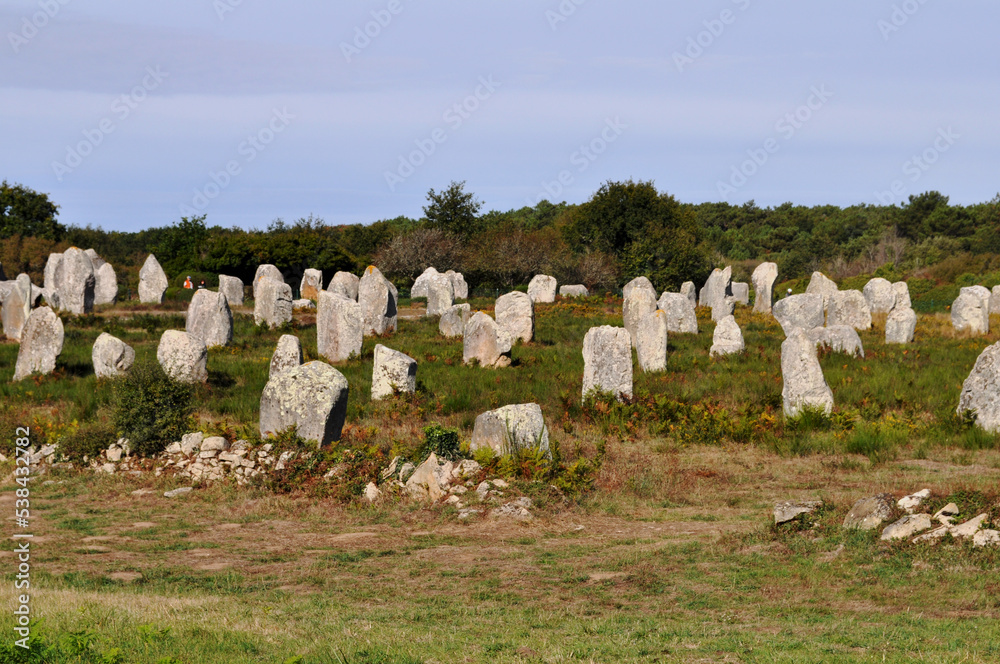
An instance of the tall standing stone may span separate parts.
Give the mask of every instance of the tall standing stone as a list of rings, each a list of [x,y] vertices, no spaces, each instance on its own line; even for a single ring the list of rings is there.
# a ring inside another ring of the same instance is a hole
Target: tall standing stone
[[[468,299],[469,295],[468,285],[462,273],[459,273],[452,270],[449,270],[444,274],[449,277],[452,282],[455,299]]]
[[[893,284],[884,278],[873,278],[867,282],[863,289],[863,293],[868,303],[871,313],[875,314],[880,313],[888,314],[895,307],[896,294],[893,288]]]
[[[761,313],[771,313],[773,302],[773,288],[778,276],[778,267],[776,263],[770,262],[764,262],[757,266],[752,274],[751,279],[755,293],[754,311]]]
[[[779,322],[787,338],[795,329],[804,330],[810,330],[817,327],[822,327],[825,322],[823,297],[819,293],[793,295],[782,299],[775,303],[772,310],[775,319]]]
[[[525,293],[515,291],[499,297],[496,301],[495,309],[496,323],[510,334],[512,340],[520,339],[526,343],[532,341],[534,336],[534,325],[535,319],[533,305],[530,297]]]
[[[0,317],[2,321],[4,335],[10,340],[21,341],[23,330],[31,313],[31,284],[30,277],[26,274],[20,274],[17,279],[12,282],[8,282],[10,285],[2,301],[2,310],[0,310]]]
[[[432,276],[428,281],[426,290],[427,292],[426,316],[440,316],[454,304],[454,287],[453,282],[447,275],[441,274],[437,274]]]
[[[974,334],[987,334],[989,330],[989,310],[983,303],[983,298],[974,292],[963,290],[953,303],[951,309],[951,318],[953,326],[956,331],[968,331]]]
[[[510,355],[513,343],[511,335],[494,321],[490,316],[482,312],[477,312],[470,317],[465,327],[463,343],[463,364],[469,364],[476,360],[480,366],[492,368],[502,368],[510,365],[511,361]]]
[[[812,275],[809,283],[806,289],[806,294],[817,294],[821,296],[823,300],[823,307],[825,312],[829,304],[830,297],[835,293],[839,291],[838,285],[820,272],[816,271]]]
[[[863,330],[870,329],[872,325],[872,318],[867,299],[862,292],[854,290],[832,292],[827,303],[827,326],[847,325],[857,330]]]
[[[667,363],[668,329],[666,312],[656,309],[643,317],[639,320],[636,331],[636,350],[640,369],[645,372],[665,371]]]
[[[411,298],[426,298],[428,295],[428,287],[431,279],[441,274],[435,267],[431,266],[423,271],[416,279],[411,287],[410,292]]]
[[[910,309],[912,306],[907,282],[900,281],[892,284],[892,287],[894,295],[894,303],[893,308]]]
[[[655,302],[656,298],[656,291],[650,280],[644,276],[638,276],[623,286],[623,300],[628,299],[632,292],[636,289],[643,289],[649,292]]]
[[[680,290],[680,294],[683,295],[689,299],[693,307],[697,307],[697,289],[694,283],[689,281],[683,283]]]
[[[694,300],[682,293],[674,293],[664,292],[658,301],[658,308],[666,313],[668,333],[698,334],[698,324]]]
[[[374,360],[371,393],[371,400],[379,400],[391,397],[397,392],[411,394],[416,392],[416,384],[417,362],[409,356],[380,344],[376,344],[374,351]]]
[[[988,432],[993,433],[1000,432],[1000,341],[985,349],[978,358],[970,374],[963,385],[957,411],[960,416],[970,413],[975,419],[977,425]]]
[[[783,384],[783,409],[786,416],[795,418],[807,408],[818,409],[828,414],[832,412],[834,402],[832,392],[824,377],[821,366],[818,360],[816,345],[802,329],[795,329],[781,345],[781,361]]]
[[[991,293],[989,313],[1000,313],[1000,285],[998,285],[993,287]]]
[[[60,253],[50,253],[44,269],[44,277],[43,286],[46,292],[46,302],[55,309],[60,309],[59,294],[62,282],[62,270],[64,254]]]
[[[209,348],[228,345],[232,341],[233,331],[233,318],[225,294],[205,289],[195,291],[188,308],[186,324],[186,332],[198,338]]]
[[[713,344],[710,350],[710,356],[713,357],[740,353],[744,351],[745,347],[742,332],[733,315],[724,318],[717,323],[713,336]]]
[[[273,354],[269,366],[269,379],[273,378],[284,371],[297,367],[303,364],[303,355],[301,342],[297,336],[285,334],[280,337]]]
[[[167,375],[181,383],[191,383],[206,382],[208,378],[207,367],[207,348],[202,340],[186,332],[175,330],[166,330],[161,337],[157,352],[157,360]]]
[[[533,277],[528,286],[528,294],[534,303],[554,303],[557,292],[557,280],[551,276],[539,274]]]
[[[363,332],[365,336],[380,336],[387,333],[395,332],[397,327],[397,298],[394,287],[383,275],[377,267],[369,266],[360,280],[358,300],[362,311]]]
[[[624,326],[630,335],[632,347],[636,347],[636,340],[639,323],[645,316],[656,311],[658,307],[655,294],[643,286],[639,285],[631,289],[628,296],[623,300],[623,316]]]
[[[238,306],[242,306],[244,301],[244,284],[240,278],[224,275],[219,275],[219,292],[223,294],[227,301],[230,307]]]
[[[731,283],[731,278],[732,268],[728,266],[724,269],[715,268],[700,293],[699,305],[711,308],[715,308],[717,304],[723,302],[727,296],[732,296]]]
[[[465,326],[471,316],[471,306],[467,303],[462,303],[451,307],[443,313],[439,322],[439,333],[448,338],[463,337]]]
[[[323,289],[323,278],[321,270],[309,268],[304,271],[300,284],[300,298],[318,301],[319,294]]]
[[[331,362],[340,362],[361,354],[363,342],[362,314],[361,307],[358,303],[340,294],[322,290],[319,295],[316,324],[317,328],[317,353]]]
[[[497,455],[504,456],[523,450],[537,450],[545,454],[549,453],[549,435],[540,406],[534,403],[509,405],[480,414],[476,419],[470,444],[470,452],[490,447]]]
[[[102,305],[113,304],[117,301],[118,289],[117,277],[113,267],[110,263],[105,262],[95,271],[95,284],[94,305]]]
[[[885,328],[885,344],[907,344],[912,342],[914,337],[917,318],[916,314],[913,309],[909,308],[895,307],[887,318]]]
[[[272,329],[292,320],[293,316],[293,310],[292,289],[287,283],[270,278],[264,278],[256,283],[256,288],[254,304],[254,318],[256,326],[265,325]]]
[[[582,391],[584,399],[594,390],[613,394],[619,400],[632,397],[633,377],[631,338],[627,329],[609,326],[592,327],[586,334],[583,345],[584,369]]]
[[[19,381],[33,373],[48,374],[55,370],[56,360],[63,348],[64,330],[62,322],[50,307],[40,307],[31,312],[23,329],[13,377],[13,381]]]
[[[271,378],[266,385],[261,395],[259,429],[262,437],[278,434],[294,425],[302,438],[316,442],[322,447],[340,439],[345,420],[349,393],[348,381],[341,373],[326,363],[314,361],[284,371]]]
[[[284,283],[285,281],[284,276],[278,268],[272,264],[261,264],[256,269],[252,287],[255,300],[258,296],[258,289],[261,282],[266,279],[270,279]]]
[[[93,264],[85,251],[75,247],[71,247],[64,252],[62,284],[60,290],[60,306],[65,310],[78,315],[88,314],[93,310],[94,300],[95,278]]]
[[[96,250],[91,248],[84,251],[90,259],[93,266],[95,272],[107,262],[97,254]]]
[[[331,280],[327,288],[328,292],[338,293],[354,301],[358,301],[358,294],[360,278],[358,276],[348,272],[338,271]]]
[[[112,378],[123,374],[131,368],[135,359],[135,352],[130,346],[119,339],[107,333],[102,333],[95,342],[92,349],[92,361],[96,378]]]
[[[168,279],[154,255],[150,253],[140,270],[138,287],[140,302],[158,304],[163,302],[164,294],[168,286]]]

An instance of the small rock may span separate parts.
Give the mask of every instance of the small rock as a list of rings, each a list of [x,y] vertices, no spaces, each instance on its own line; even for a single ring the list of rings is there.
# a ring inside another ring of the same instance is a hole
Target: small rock
[[[207,451],[215,451],[219,452],[229,450],[229,443],[224,437],[218,436],[212,436],[214,437],[205,438],[202,443],[200,448],[202,452]]]
[[[168,498],[172,498],[184,495],[193,491],[193,487],[183,487],[165,492],[163,495]]]
[[[954,503],[950,503],[934,514],[932,518],[948,526],[952,525],[953,520],[951,517],[957,516],[960,512],[958,506]]]
[[[845,519],[843,527],[849,529],[871,530],[877,527],[892,515],[893,500],[890,494],[880,494],[875,496],[858,500],[854,505]]]
[[[988,529],[978,531],[974,537],[974,547],[996,546],[1000,546],[1000,531]]]
[[[908,514],[884,529],[880,539],[886,541],[908,538],[931,527],[932,523],[928,514]]]
[[[116,444],[112,444],[107,450],[105,454],[108,460],[112,462],[116,462],[120,461],[123,453],[123,450]]]
[[[508,488],[508,483],[501,479],[492,479],[492,485],[497,488]]]
[[[951,535],[956,538],[963,538],[974,537],[989,517],[985,512],[964,523],[950,528]]]
[[[506,503],[500,507],[491,511],[491,516],[498,518],[514,518],[520,520],[529,520],[533,518],[529,511],[525,508],[512,503]]]
[[[460,519],[466,519],[470,518],[475,515],[481,514],[482,510],[474,508],[465,508],[460,510],[458,517]]]
[[[415,470],[416,468],[413,463],[407,462],[400,468],[399,477],[399,481],[406,482]]]
[[[775,525],[779,525],[793,520],[801,514],[810,514],[823,505],[822,501],[818,500],[811,500],[807,501],[788,501],[776,504],[773,512]]]
[[[925,499],[929,497],[931,493],[929,489],[925,489],[902,498],[897,502],[897,506],[901,509],[905,510],[908,514],[912,514],[916,508],[920,506]]]
[[[107,463],[100,466],[100,471],[106,473],[110,474],[114,474],[116,469],[115,464],[111,463]]]
[[[369,482],[366,486],[364,490],[364,496],[366,500],[370,503],[374,502],[380,497],[381,493],[377,487],[373,482]]]

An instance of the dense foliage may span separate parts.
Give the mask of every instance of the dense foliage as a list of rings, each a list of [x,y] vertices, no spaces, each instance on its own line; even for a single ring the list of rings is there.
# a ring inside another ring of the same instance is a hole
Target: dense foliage
[[[153,456],[162,452],[170,442],[179,440],[189,430],[187,421],[192,411],[192,389],[170,378],[156,362],[141,362],[135,364],[131,370],[115,380],[113,403],[114,425],[117,433],[129,440],[133,451],[140,456]]]

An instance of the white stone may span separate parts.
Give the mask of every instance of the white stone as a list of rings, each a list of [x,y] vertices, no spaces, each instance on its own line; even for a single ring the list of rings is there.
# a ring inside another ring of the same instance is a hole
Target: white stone
[[[695,307],[695,300],[682,293],[674,293],[664,292],[658,302],[658,308],[666,313],[668,333],[698,334],[698,324]]]
[[[734,316],[730,315],[717,323],[713,337],[713,344],[710,350],[710,356],[714,357],[740,353],[744,351],[745,347],[742,331],[736,321]]]
[[[963,290],[951,306],[951,320],[955,331],[966,331],[976,334],[989,334],[989,312],[988,307],[984,307],[982,298],[973,292]]]
[[[366,486],[364,490],[364,496],[366,500],[370,503],[376,502],[381,495],[381,493],[377,487],[374,482],[369,482]]]
[[[159,304],[163,302],[164,295],[169,283],[165,273],[154,255],[150,253],[140,270],[138,292],[141,303]]]
[[[462,337],[464,333],[464,329],[471,315],[471,306],[467,303],[454,305],[444,312],[441,317],[439,323],[439,332],[444,336],[450,338]]]
[[[207,369],[207,348],[202,340],[186,332],[174,330],[167,330],[162,334],[157,353],[157,359],[167,375],[176,380],[183,383],[206,382],[208,378]]]
[[[219,275],[219,292],[222,293],[230,307],[238,306],[242,306],[244,302],[244,284],[240,278],[224,275]]]
[[[933,525],[929,515],[921,513],[922,514],[908,514],[885,528],[882,533],[881,540],[886,541],[890,541],[900,539],[906,539],[918,533],[929,529]]]
[[[697,289],[694,283],[690,281],[682,283],[679,293],[688,298],[691,303],[691,307],[697,308]]]
[[[626,300],[635,289],[642,289],[648,291],[654,301],[657,300],[656,291],[649,279],[644,276],[639,276],[627,283],[623,288],[623,300]]]
[[[895,307],[886,319],[885,332],[885,344],[908,344],[912,342],[914,338],[917,319],[917,315],[913,309],[906,307]]]
[[[476,419],[470,445],[471,452],[481,448],[490,448],[499,455],[511,454],[519,450],[537,449],[546,454],[549,454],[549,435],[540,406],[534,403],[509,405],[480,414]]]
[[[451,279],[453,287],[454,297],[456,299],[468,299],[469,295],[468,285],[463,274],[451,270],[449,270],[444,274]]]
[[[827,346],[831,351],[864,358],[865,356],[863,345],[860,337],[854,328],[846,325],[835,325],[837,326],[815,328],[807,332],[808,337],[815,342],[817,346]]]
[[[426,298],[428,295],[428,286],[431,279],[441,273],[434,267],[432,266],[425,269],[416,279],[410,289],[410,298]]]
[[[16,280],[10,282],[2,301],[2,310],[0,310],[4,334],[9,340],[20,341],[24,328],[31,313],[31,291],[32,287],[30,277],[26,274],[20,274]]]
[[[825,319],[823,298],[820,294],[815,293],[811,294],[801,294],[788,296],[776,302],[772,309],[774,317],[778,321],[787,337],[795,330],[805,331],[824,326]]]
[[[993,287],[991,294],[989,311],[991,314],[996,313],[1000,313],[1000,285],[998,285]]]
[[[742,282],[732,282],[731,286],[732,292],[732,297],[736,303],[746,306],[749,305],[749,292],[750,288],[748,283]]]
[[[1000,546],[1000,531],[989,529],[982,530],[979,530],[974,536],[973,542],[975,547]]]
[[[312,268],[304,270],[300,285],[300,298],[314,301],[318,300],[319,293],[323,290],[323,276],[320,270]]]
[[[665,371],[667,362],[668,332],[667,312],[657,309],[645,315],[639,322],[636,329],[636,350],[640,369],[645,372]]]
[[[501,296],[496,301],[495,307],[496,323],[510,335],[512,340],[520,340],[526,343],[532,341],[534,336],[534,313],[533,304],[530,297],[525,293],[515,291]]]
[[[770,262],[764,262],[757,266],[752,274],[751,279],[755,293],[754,311],[761,313],[771,313],[773,300],[773,288],[778,276],[778,267],[776,263]]]
[[[896,282],[892,284],[893,292],[895,297],[894,302],[894,308],[908,309],[912,307],[908,284],[905,282]]]
[[[463,364],[471,364],[475,359],[482,367],[497,368],[509,366],[511,359],[510,355],[513,343],[511,335],[497,324],[491,317],[482,312],[476,312],[469,319],[465,327],[463,345]]]
[[[871,312],[864,294],[856,290],[846,290],[830,294],[827,304],[827,326],[847,325],[857,330],[866,330],[871,328],[872,324]]]
[[[371,393],[371,400],[379,400],[392,397],[396,392],[410,394],[416,392],[416,384],[417,362],[410,356],[377,343],[374,350],[374,358]]]
[[[34,373],[49,374],[55,369],[56,360],[63,348],[64,331],[62,322],[50,307],[40,307],[31,312],[23,329],[13,379],[16,382]]]
[[[931,493],[930,489],[924,489],[913,494],[908,495],[902,498],[897,501],[897,506],[905,511],[909,514],[913,513],[915,509],[921,505],[923,501],[930,497]]]
[[[363,325],[361,305],[339,293],[320,290],[316,322],[317,330],[317,351],[320,356],[332,362],[340,362],[361,354],[363,342]]]
[[[564,285],[559,287],[559,295],[563,297],[572,298],[585,297],[589,296],[589,291],[584,285]]]
[[[292,320],[293,314],[292,288],[283,281],[279,281],[268,277],[255,281],[254,318],[256,326],[265,325],[272,329]]]
[[[893,284],[884,278],[873,278],[867,282],[863,289],[863,293],[869,306],[870,312],[874,314],[883,313],[888,313],[895,307],[896,301],[896,293],[893,288]]]
[[[736,301],[733,296],[727,296],[723,298],[716,300],[711,308],[711,319],[716,323],[730,316],[734,315]]]
[[[376,267],[369,266],[360,280],[359,287],[358,301],[362,312],[362,328],[364,336],[379,336],[397,331],[397,297],[395,289]]]
[[[188,308],[186,323],[186,332],[202,340],[208,348],[227,346],[232,341],[233,331],[233,317],[227,300],[224,294],[206,289],[200,289],[195,292]]]
[[[110,263],[104,262],[95,272],[95,284],[94,305],[102,305],[113,304],[117,301],[118,289],[117,277],[113,267]]]
[[[989,312],[992,295],[990,290],[980,285],[975,285],[970,287],[964,287],[960,289],[960,294],[967,293],[980,298],[986,311]]]
[[[454,304],[455,295],[453,282],[447,275],[441,274],[435,274],[428,279],[426,284],[427,300],[425,316],[440,316]]]
[[[837,284],[828,278],[820,272],[814,272],[806,289],[806,294],[816,294],[822,296],[824,312],[827,309],[830,297],[839,290]]]
[[[327,288],[329,292],[341,294],[349,299],[357,301],[360,279],[358,276],[348,272],[338,271],[331,280]]]
[[[424,463],[417,467],[406,483],[406,489],[410,496],[415,499],[435,502],[445,496],[445,490],[441,485],[439,479],[441,465],[436,456],[433,452]]]
[[[260,432],[263,437],[279,433],[295,424],[299,436],[323,446],[339,440],[345,420],[348,398],[348,382],[341,373],[326,363],[315,361],[282,372],[269,380],[262,393],[260,408]]]
[[[284,276],[278,268],[271,264],[260,264],[256,270],[252,285],[254,299],[258,298],[258,290],[260,282],[266,279],[271,279],[283,283],[285,282]]]
[[[63,253],[62,281],[59,293],[60,307],[65,310],[78,315],[87,314],[92,311],[94,303],[94,291],[96,282],[93,265],[86,252],[76,247],[71,247]]]
[[[732,295],[731,282],[731,278],[732,268],[728,266],[724,269],[715,268],[700,293],[699,301],[699,305],[705,307],[714,308],[721,305],[724,301],[726,297]]]
[[[44,276],[43,285],[48,294],[46,297],[46,301],[53,309],[60,309],[59,292],[62,282],[62,270],[64,255],[61,253],[50,253],[44,269]]]
[[[303,354],[300,340],[297,336],[285,334],[280,337],[273,354],[269,366],[269,379],[289,369],[297,367],[303,364]]]
[[[119,339],[107,333],[102,333],[95,342],[92,349],[92,361],[96,378],[112,378],[120,375],[128,371],[134,363],[135,357],[135,352],[130,346]]]
[[[658,306],[655,293],[643,285],[639,285],[632,288],[623,301],[623,316],[624,326],[630,335],[632,346],[636,346],[638,326],[641,319],[657,310]]]
[[[1000,432],[1000,341],[985,349],[978,358],[970,374],[964,383],[960,396],[957,411],[960,417],[968,412],[974,417],[977,425],[990,433]]]
[[[534,303],[554,303],[557,292],[557,280],[551,276],[539,274],[533,277],[528,286],[528,294]]]
[[[583,346],[584,368],[582,391],[584,399],[594,390],[612,394],[619,399],[632,397],[633,377],[631,338],[627,329],[609,326],[592,327],[585,336]]]
[[[786,416],[795,417],[802,413],[805,408],[819,409],[828,414],[832,411],[834,402],[832,392],[824,377],[817,355],[815,344],[802,329],[795,329],[781,345],[781,362],[783,382],[783,409]]]

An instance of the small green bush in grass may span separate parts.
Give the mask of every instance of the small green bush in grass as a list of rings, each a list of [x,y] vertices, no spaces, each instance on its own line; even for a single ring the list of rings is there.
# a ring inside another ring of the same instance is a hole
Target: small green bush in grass
[[[63,456],[74,462],[78,463],[96,458],[112,443],[117,439],[114,429],[110,424],[102,422],[86,424],[64,438],[59,445],[59,450]]]
[[[130,441],[133,453],[143,456],[153,456],[163,451],[170,442],[178,440],[187,432],[188,419],[192,411],[192,388],[170,378],[156,362],[143,362],[137,364],[125,375],[115,380],[113,390],[114,427],[119,433]]]
[[[455,461],[463,457],[460,449],[459,434],[457,429],[445,427],[435,423],[424,428],[424,442],[420,450],[418,461],[422,461],[433,453],[440,459]]]

